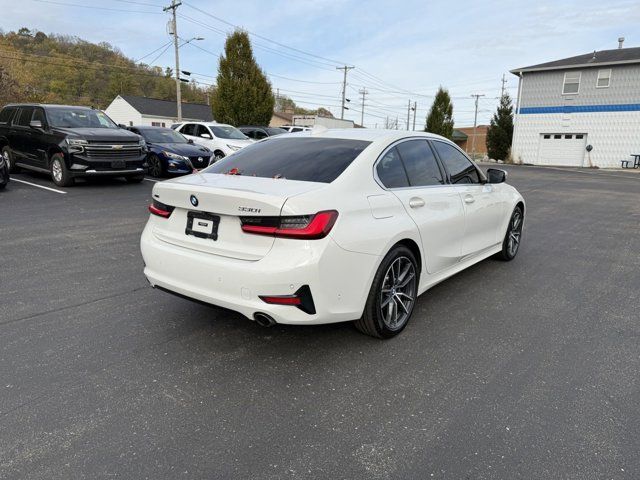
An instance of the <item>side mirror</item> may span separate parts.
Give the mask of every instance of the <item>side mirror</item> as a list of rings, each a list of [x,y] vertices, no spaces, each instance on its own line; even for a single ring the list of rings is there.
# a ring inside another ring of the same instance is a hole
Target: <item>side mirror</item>
[[[30,123],[30,127],[36,129],[42,129],[43,127],[42,121],[38,120],[32,120]]]
[[[211,135],[208,133],[204,133],[200,134],[200,137],[203,138],[208,139],[212,139]]]
[[[194,143],[193,139],[187,139],[187,143],[190,144],[194,144]]]
[[[488,168],[487,173],[488,183],[493,184],[505,183],[507,176],[507,171],[500,169]]]

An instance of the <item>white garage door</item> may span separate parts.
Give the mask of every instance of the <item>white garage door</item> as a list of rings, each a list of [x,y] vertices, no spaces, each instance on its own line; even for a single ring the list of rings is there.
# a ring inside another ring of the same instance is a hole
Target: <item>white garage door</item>
[[[586,134],[573,134],[564,133],[560,134],[540,134],[537,164],[563,166],[574,166],[581,167],[585,158]]]

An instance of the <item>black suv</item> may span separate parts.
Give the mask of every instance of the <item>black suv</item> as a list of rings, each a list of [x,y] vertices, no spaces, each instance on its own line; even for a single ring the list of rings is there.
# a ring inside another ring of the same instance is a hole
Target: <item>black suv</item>
[[[32,104],[12,104],[4,107],[0,112],[0,148],[5,161],[13,174],[21,168],[49,173],[57,186],[71,186],[77,177],[88,177],[103,176],[124,177],[129,182],[139,182],[143,180],[146,167],[146,146],[142,137],[118,126],[102,111],[86,107]]]

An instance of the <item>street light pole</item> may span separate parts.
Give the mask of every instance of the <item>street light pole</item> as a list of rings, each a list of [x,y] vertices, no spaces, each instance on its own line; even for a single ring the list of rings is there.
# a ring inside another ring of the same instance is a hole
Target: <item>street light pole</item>
[[[172,0],[172,4],[170,6],[163,8],[163,11],[172,11],[172,33],[174,37],[175,65],[176,96],[177,118],[178,123],[182,122],[182,113],[181,90],[180,70],[179,61],[179,49],[178,40],[177,23],[176,10],[182,3],[175,0]]]

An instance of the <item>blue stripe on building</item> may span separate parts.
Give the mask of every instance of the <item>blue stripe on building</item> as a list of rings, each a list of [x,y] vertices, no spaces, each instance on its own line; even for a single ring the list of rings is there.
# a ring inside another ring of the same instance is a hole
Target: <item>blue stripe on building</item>
[[[582,113],[605,112],[625,112],[640,111],[640,104],[620,104],[618,105],[571,105],[547,107],[524,107],[520,109],[520,114],[543,114],[566,113]]]

